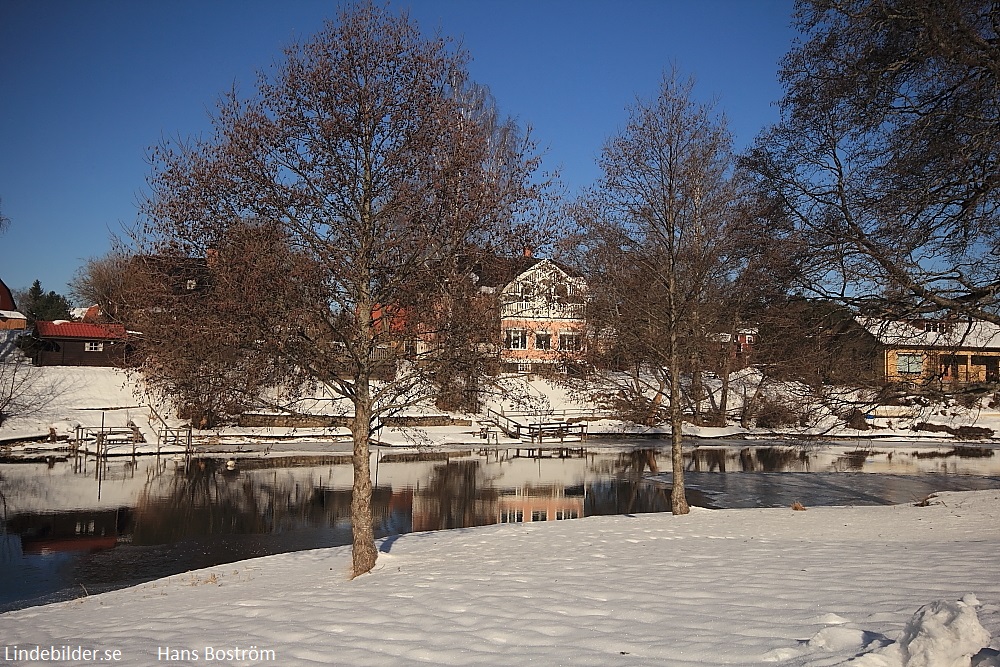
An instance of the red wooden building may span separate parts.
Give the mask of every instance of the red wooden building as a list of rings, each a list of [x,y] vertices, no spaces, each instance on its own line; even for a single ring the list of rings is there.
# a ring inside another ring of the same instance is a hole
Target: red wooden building
[[[40,366],[105,366],[120,367],[126,364],[128,349],[127,335],[124,326],[117,324],[101,324],[82,322],[60,321],[36,321],[34,336],[36,340],[31,353],[34,364]]]

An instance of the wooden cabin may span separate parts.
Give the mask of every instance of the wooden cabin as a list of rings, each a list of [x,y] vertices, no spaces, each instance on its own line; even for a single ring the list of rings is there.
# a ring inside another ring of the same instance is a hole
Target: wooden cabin
[[[103,324],[58,320],[35,322],[34,339],[30,352],[34,364],[40,366],[89,366],[120,367],[126,364],[129,348],[125,327],[119,324]]]

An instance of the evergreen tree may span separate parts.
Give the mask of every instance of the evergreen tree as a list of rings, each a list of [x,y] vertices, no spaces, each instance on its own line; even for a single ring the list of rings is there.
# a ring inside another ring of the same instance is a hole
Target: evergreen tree
[[[17,300],[20,310],[28,319],[31,323],[38,321],[66,320],[70,319],[70,305],[66,298],[54,291],[45,292],[42,287],[40,281],[36,279],[28,290],[19,294]]]

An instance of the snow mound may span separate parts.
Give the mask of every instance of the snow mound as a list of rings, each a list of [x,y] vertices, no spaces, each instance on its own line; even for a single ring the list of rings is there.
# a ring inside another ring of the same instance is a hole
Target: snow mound
[[[861,630],[834,626],[822,629],[808,641],[808,645],[813,648],[819,648],[834,652],[839,652],[849,649],[865,647],[866,634]]]
[[[847,663],[855,667],[990,667],[995,664],[995,652],[989,649],[982,650],[991,642],[991,634],[981,625],[975,608],[979,601],[970,593],[958,601],[937,600],[920,608],[908,622],[898,642],[862,656]]]
[[[962,601],[955,602],[938,600],[920,609],[909,621],[900,640],[900,649],[907,657],[904,667],[968,667],[971,663],[971,657],[989,644],[992,636],[980,623],[974,606]]]
[[[849,620],[835,613],[829,613],[822,615],[815,618],[810,621],[812,623],[826,625],[840,625],[848,623]]]

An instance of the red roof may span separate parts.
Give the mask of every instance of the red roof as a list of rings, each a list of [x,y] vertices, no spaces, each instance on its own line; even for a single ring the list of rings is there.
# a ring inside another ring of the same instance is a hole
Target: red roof
[[[58,321],[36,321],[35,325],[37,334],[40,338],[69,338],[95,340],[124,340],[126,336],[125,326],[118,324],[99,324],[80,322]]]

